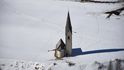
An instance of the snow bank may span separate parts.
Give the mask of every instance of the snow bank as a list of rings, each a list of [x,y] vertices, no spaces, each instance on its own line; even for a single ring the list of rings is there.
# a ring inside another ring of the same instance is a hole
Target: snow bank
[[[0,69],[3,70],[9,70],[7,69],[12,70],[67,70],[65,69],[70,70],[83,70],[81,69],[86,70],[96,70],[101,69],[106,70],[110,69],[114,70],[119,69],[124,70],[124,61],[123,59],[119,59],[107,61],[103,62],[95,61],[92,63],[90,62],[86,64],[82,63],[84,62],[80,63],[79,63],[71,61],[66,60],[58,61],[54,61],[48,62],[44,64],[44,63],[35,62],[20,60],[10,60],[0,59]],[[119,67],[118,65],[119,63]]]

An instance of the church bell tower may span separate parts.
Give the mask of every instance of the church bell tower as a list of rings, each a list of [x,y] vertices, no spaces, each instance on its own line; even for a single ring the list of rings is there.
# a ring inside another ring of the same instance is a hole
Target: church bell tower
[[[71,56],[72,54],[72,29],[70,17],[69,12],[68,12],[66,24],[65,29],[65,38],[66,42],[65,40],[66,44],[66,56]]]

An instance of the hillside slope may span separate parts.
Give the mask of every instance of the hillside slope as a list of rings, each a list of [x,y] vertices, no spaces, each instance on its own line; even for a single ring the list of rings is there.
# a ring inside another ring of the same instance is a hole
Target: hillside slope
[[[48,50],[54,49],[56,44],[61,37],[64,41],[65,36],[64,35],[67,13],[69,10],[70,14],[72,23],[73,31],[73,48],[79,48],[83,51],[82,52],[95,50],[108,49],[124,49],[124,22],[124,12],[121,13],[120,16],[112,15],[111,18],[107,19],[106,18],[107,15],[103,12],[114,10],[124,6],[124,4],[122,3],[110,4],[105,4],[85,3],[57,1],[52,1],[32,0],[11,0],[13,1],[7,0],[0,0],[0,9],[1,7],[0,14],[0,59],[16,59],[20,60],[37,61],[43,63],[50,61],[54,58],[53,54],[55,53],[53,52],[48,52]],[[83,54],[71,57],[65,58],[62,59],[66,60],[73,61],[77,63],[80,62],[85,64],[86,63],[87,65],[87,61],[91,62],[91,63],[95,61],[107,61],[117,59],[124,59],[124,54],[123,56],[124,51],[119,51],[117,52],[112,52],[88,54],[84,55]]]

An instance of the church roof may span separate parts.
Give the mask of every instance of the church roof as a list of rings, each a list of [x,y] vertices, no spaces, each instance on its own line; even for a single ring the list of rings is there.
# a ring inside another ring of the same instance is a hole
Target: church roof
[[[70,17],[69,11],[68,14],[66,24],[66,31],[65,29],[66,33],[70,31],[72,34],[72,29]]]
[[[62,39],[60,39],[56,45],[56,49],[60,49],[60,50],[65,48],[65,45]]]

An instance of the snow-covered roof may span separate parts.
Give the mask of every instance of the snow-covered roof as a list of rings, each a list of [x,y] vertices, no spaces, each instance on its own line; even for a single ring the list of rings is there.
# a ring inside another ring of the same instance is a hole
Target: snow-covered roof
[[[65,48],[65,45],[62,39],[60,39],[56,45],[56,49],[60,49],[60,50]]]

